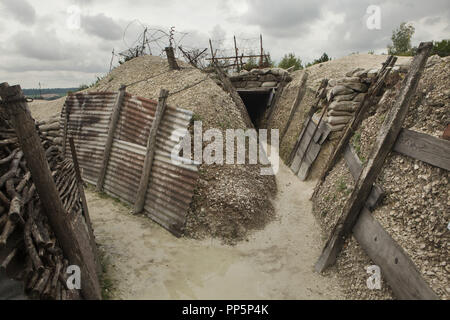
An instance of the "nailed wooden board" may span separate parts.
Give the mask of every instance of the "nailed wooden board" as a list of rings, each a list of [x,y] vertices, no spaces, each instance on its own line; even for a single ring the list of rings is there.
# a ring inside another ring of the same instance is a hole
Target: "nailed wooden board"
[[[291,165],[290,167],[294,174],[297,174],[300,168],[302,159],[305,151],[308,146],[308,145],[312,138],[312,134],[314,133],[316,127],[317,127],[315,123],[313,121],[309,121],[306,127],[306,128],[305,132],[303,132],[301,141],[299,142],[298,147]],[[321,129],[317,130],[314,137],[314,141],[319,141],[321,137],[322,133]]]
[[[394,146],[393,150],[404,155],[414,158],[446,170],[450,170],[450,141],[434,137],[430,135],[403,128]]]
[[[382,276],[389,284],[397,298],[402,299],[418,299],[435,300],[439,299],[437,296],[424,280],[414,264],[405,252],[372,216],[370,211],[365,207],[353,229],[353,234],[358,242],[374,263],[380,267],[382,272]]]
[[[312,164],[313,164],[315,160],[320,152],[321,146],[315,142],[311,142],[310,147],[309,145],[307,153],[302,162],[299,170],[297,176],[298,176],[300,180],[304,181],[307,177]]]
[[[353,147],[350,144],[348,144],[344,153],[344,158],[347,165],[354,180],[356,181],[361,173],[363,168],[362,163],[356,153]],[[384,192],[382,188],[376,184],[374,184],[365,205],[371,210],[377,205],[378,201],[380,201],[384,194]]]

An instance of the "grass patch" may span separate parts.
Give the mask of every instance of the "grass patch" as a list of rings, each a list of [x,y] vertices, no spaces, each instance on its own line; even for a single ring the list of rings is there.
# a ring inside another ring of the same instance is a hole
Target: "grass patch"
[[[106,256],[104,252],[99,251],[99,255],[102,271],[102,273],[99,280],[100,280],[101,289],[102,297],[103,300],[110,300],[114,298],[114,289],[115,291],[114,281],[109,277],[108,272],[108,268],[110,264],[109,258]]]

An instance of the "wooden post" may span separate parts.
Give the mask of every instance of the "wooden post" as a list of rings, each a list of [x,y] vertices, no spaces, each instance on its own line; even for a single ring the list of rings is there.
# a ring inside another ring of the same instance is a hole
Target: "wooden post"
[[[52,176],[40,138],[37,133],[35,128],[35,124],[20,86],[10,86],[6,83],[0,84],[0,95],[2,98],[4,106],[2,107],[9,117],[12,123],[22,149],[34,183],[45,213],[54,232],[65,254],[72,264],[79,265],[81,272],[81,280],[82,284],[81,291],[85,299],[101,299],[101,292],[90,244],[86,243],[87,239],[83,237],[82,232],[77,232],[72,225],[60,199],[59,194]]]
[[[176,61],[173,47],[166,47],[165,50],[167,57],[170,69],[173,70],[179,70],[180,68],[177,63]]]
[[[213,50],[212,43],[211,39],[209,39],[209,43],[210,47],[211,55],[212,64],[215,65],[214,53]]]
[[[69,137],[69,141],[71,152],[77,183],[78,190],[80,194],[85,221],[87,226],[90,240],[96,262],[97,272],[100,276],[101,271],[101,267],[96,245],[95,240],[94,232],[90,218],[87,202],[84,191],[83,180],[81,174],[77,156],[75,145],[73,137]]]
[[[280,142],[282,141],[286,133],[289,128],[291,122],[306,92],[306,83],[309,75],[307,71],[304,71],[303,75],[302,76],[301,83],[295,101],[294,101],[290,111],[289,117],[285,126],[280,136]]]
[[[260,67],[264,66],[263,65],[263,53],[264,55],[263,49],[262,34],[260,34]]]
[[[64,158],[66,155],[66,142],[68,129],[69,119],[69,108],[66,103],[65,108],[66,108],[65,113],[63,129],[63,133],[62,152]]]
[[[383,166],[385,160],[394,145],[408,111],[409,105],[415,92],[429,54],[432,48],[432,42],[420,43],[417,54],[411,64],[410,70],[403,83],[395,104],[389,111],[377,137],[366,165],[360,175],[351,194],[344,207],[342,213],[331,234],[315,267],[317,272],[321,272],[330,266],[334,264],[347,236],[351,231],[357,221],[359,215],[365,204],[374,183]]]
[[[238,50],[237,45],[236,38],[234,35],[233,39],[234,37],[234,43],[235,49],[236,59],[237,71],[240,72],[240,68],[241,69],[239,65],[238,54]]]
[[[100,192],[103,191],[103,186],[105,178],[110,155],[116,127],[119,119],[121,107],[122,105],[125,93],[126,87],[125,85],[121,85],[117,96],[115,101],[109,126],[107,139],[106,141],[101,169],[98,177],[97,182],[96,190]]]
[[[161,89],[157,107],[154,119],[151,127],[150,132],[147,143],[147,149],[142,173],[134,207],[134,214],[140,213],[144,209],[147,190],[151,171],[156,147],[156,138],[159,126],[162,120],[166,107],[166,101],[168,97],[169,92],[165,89]]]

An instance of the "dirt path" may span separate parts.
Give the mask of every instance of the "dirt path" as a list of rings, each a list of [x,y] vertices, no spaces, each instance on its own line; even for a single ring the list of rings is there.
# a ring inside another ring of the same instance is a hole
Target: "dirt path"
[[[311,213],[311,204],[308,200],[314,186],[314,182],[302,182],[295,178],[287,167],[280,163],[280,168],[277,178],[279,192],[275,202],[275,207],[278,219],[250,236],[248,240],[233,247],[220,244],[217,240],[200,241],[183,238],[178,239],[145,217],[131,215],[129,209],[109,199],[105,199],[92,192],[87,192],[89,206],[97,240],[108,261],[108,275],[113,281],[115,288],[113,295],[115,299],[337,299],[343,297],[334,278],[320,276],[313,272],[313,265],[320,252],[322,244],[318,227]]]

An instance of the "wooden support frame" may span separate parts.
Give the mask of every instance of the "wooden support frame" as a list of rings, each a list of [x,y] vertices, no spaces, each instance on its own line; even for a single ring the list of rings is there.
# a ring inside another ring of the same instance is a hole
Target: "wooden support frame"
[[[351,123],[346,129],[334,151],[323,170],[313,193],[312,197],[315,196],[328,173],[334,166],[337,162],[344,151],[346,146],[357,129],[364,119],[369,109],[373,104],[373,99],[381,89],[387,76],[390,73],[391,67],[395,65],[397,58],[393,56],[389,56],[383,65],[376,78],[372,82],[368,91],[361,102]]]
[[[166,103],[169,93],[166,89],[161,89],[156,110],[155,117],[152,123],[147,143],[147,149],[144,162],[143,171],[142,173],[134,207],[134,214],[141,213],[144,208],[146,195],[150,177],[156,146],[156,138],[158,129],[163,117],[166,107]]]
[[[122,84],[117,95],[113,109],[109,125],[108,134],[106,142],[103,156],[103,160],[97,181],[96,189],[98,192],[102,192],[107,168],[109,161],[111,151],[114,138],[115,131],[119,118],[124,98],[126,86]]]
[[[87,234],[80,228],[80,224],[72,223],[68,217],[62,203],[55,183],[51,174],[42,144],[39,136],[36,131],[34,118],[32,118],[24,95],[20,86],[9,86],[6,82],[0,85],[0,95],[3,101],[3,108],[6,112],[12,123],[32,176],[36,189],[49,222],[65,254],[71,263],[79,266],[82,274],[81,280],[82,284],[81,291],[84,298],[89,299],[101,299],[101,291],[96,269],[95,262]]]
[[[381,170],[384,163],[385,159],[393,147],[398,136],[407,113],[409,105],[414,94],[432,48],[432,42],[420,43],[417,54],[414,58],[407,76],[403,82],[402,86],[394,106],[390,109],[382,126],[367,163],[360,175],[352,193],[343,208],[341,216],[335,226],[315,266],[316,272],[322,272],[328,267],[334,264],[346,238],[353,228],[364,205],[371,191],[373,183]]]

